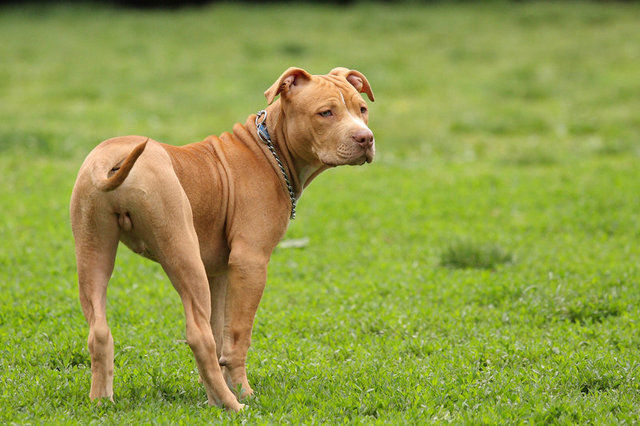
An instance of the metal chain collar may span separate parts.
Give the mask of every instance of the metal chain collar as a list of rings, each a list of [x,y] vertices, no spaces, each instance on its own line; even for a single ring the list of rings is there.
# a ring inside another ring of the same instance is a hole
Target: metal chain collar
[[[289,194],[292,206],[291,210],[290,219],[294,220],[296,216],[296,210],[297,200],[296,200],[293,188],[283,164],[280,159],[275,149],[265,124],[267,116],[267,110],[259,110],[257,114],[255,121],[258,136],[266,145],[274,157],[283,175]]]

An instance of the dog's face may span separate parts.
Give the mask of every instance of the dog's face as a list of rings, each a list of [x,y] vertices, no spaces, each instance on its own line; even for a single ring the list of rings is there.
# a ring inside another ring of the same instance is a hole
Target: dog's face
[[[369,114],[367,104],[359,93],[366,93],[372,102],[374,97],[366,77],[357,71],[344,68],[336,68],[326,75],[311,75],[299,68],[290,68],[264,93],[270,104],[279,93],[282,110],[286,118],[284,131],[288,141],[295,141],[290,147],[296,155],[309,163],[327,166],[350,165],[359,165],[372,162],[375,154],[375,145],[374,136],[368,126]]]

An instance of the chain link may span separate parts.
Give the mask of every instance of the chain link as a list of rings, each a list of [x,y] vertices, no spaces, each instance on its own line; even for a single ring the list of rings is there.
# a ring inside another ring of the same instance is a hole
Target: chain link
[[[294,220],[296,216],[296,210],[297,200],[296,200],[293,188],[283,164],[280,159],[275,149],[265,124],[267,116],[267,110],[262,110],[257,112],[255,122],[258,136],[266,145],[272,154],[281,171],[287,187],[292,205],[290,219]]]

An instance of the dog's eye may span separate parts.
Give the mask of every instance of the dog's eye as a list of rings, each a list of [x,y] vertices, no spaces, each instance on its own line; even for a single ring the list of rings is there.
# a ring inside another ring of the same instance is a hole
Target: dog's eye
[[[323,117],[329,117],[333,115],[332,111],[330,110],[325,110],[327,111],[320,112],[319,115],[321,115]]]
[[[360,108],[361,114],[365,114],[367,112],[367,108],[363,106]]]

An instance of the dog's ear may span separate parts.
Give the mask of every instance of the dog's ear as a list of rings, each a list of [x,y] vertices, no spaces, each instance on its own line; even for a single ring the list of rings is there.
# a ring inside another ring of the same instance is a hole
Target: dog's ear
[[[294,67],[290,67],[278,78],[270,88],[266,90],[264,94],[267,100],[268,104],[271,104],[277,95],[282,93],[283,96],[287,96],[298,87],[306,83],[311,79],[311,75],[303,69]]]
[[[344,77],[350,84],[354,86],[359,93],[366,93],[369,99],[373,102],[374,100],[374,96],[370,85],[367,79],[363,74],[356,70],[350,70],[346,68],[342,67],[336,67],[328,74]]]

